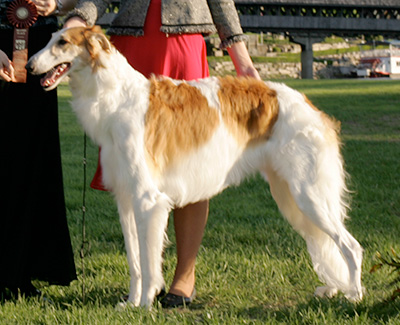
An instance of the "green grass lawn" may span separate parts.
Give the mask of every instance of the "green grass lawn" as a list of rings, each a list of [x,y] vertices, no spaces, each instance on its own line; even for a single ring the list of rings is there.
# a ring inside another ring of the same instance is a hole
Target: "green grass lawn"
[[[265,183],[257,176],[245,182],[240,187],[230,189],[211,200],[209,220],[197,262],[197,298],[189,309],[163,310],[156,307],[149,311],[141,308],[131,309],[119,312],[114,308],[121,296],[128,292],[129,276],[122,235],[114,202],[109,193],[86,189],[86,233],[89,244],[86,248],[84,263],[85,277],[82,276],[82,262],[79,256],[82,239],[83,133],[68,103],[70,95],[66,85],[59,86],[59,107],[65,190],[68,218],[78,271],[79,280],[72,283],[70,287],[48,286],[37,283],[52,303],[46,303],[39,299],[21,299],[0,305],[0,324],[138,324],[143,323],[190,324],[194,323],[223,324],[400,324],[400,300],[386,301],[395,288],[388,285],[394,279],[389,269],[384,268],[373,274],[368,273],[376,261],[375,255],[377,251],[387,255],[392,247],[400,253],[400,81],[386,80],[293,80],[285,82],[306,94],[316,106],[342,121],[343,154],[350,177],[349,186],[353,193],[352,208],[347,226],[364,248],[363,281],[366,290],[364,300],[358,304],[351,304],[341,295],[331,300],[314,298],[313,294],[315,287],[320,284],[313,270],[304,242],[281,217]],[[172,221],[168,230],[171,243],[165,251],[164,275],[168,286],[171,282],[176,261]],[[97,149],[88,139],[87,152],[87,171],[89,184],[97,163]],[[82,282],[85,287],[85,300],[82,294]]]

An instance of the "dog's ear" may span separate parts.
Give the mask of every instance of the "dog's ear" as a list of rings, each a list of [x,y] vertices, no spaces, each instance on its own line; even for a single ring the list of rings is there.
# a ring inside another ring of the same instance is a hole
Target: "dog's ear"
[[[108,52],[111,50],[111,44],[99,26],[96,25],[92,27],[85,30],[84,35],[87,42],[87,46],[90,53],[94,55],[96,55],[100,49],[101,50]]]
[[[89,28],[84,31],[84,35],[86,42],[86,47],[89,53],[92,60],[93,67],[98,67],[103,65],[100,61],[100,55],[102,51],[109,53],[111,50],[112,45],[111,44],[99,26],[94,26]]]

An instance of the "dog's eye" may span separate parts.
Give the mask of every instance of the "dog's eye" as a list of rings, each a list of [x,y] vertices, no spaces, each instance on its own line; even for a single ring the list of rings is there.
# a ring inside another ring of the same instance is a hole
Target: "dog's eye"
[[[62,46],[68,43],[65,39],[61,39],[58,41],[58,45],[61,46]]]

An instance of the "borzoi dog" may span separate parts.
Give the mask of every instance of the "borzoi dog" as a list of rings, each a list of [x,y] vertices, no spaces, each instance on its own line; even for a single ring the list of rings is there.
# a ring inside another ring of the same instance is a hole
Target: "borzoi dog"
[[[55,88],[64,77],[69,76],[73,108],[87,134],[102,148],[101,157],[104,184],[115,194],[124,236],[131,277],[129,303],[136,306],[150,306],[155,296],[165,284],[162,274],[162,255],[169,212],[172,208],[211,198],[229,186],[238,184],[249,175],[260,172],[269,183],[272,195],[285,218],[305,240],[316,272],[325,286],[316,288],[315,295],[331,297],[341,290],[349,300],[358,301],[362,298],[361,272],[362,248],[343,225],[348,206],[346,196],[345,175],[338,137],[338,123],[319,110],[302,94],[282,84],[259,81],[251,78],[215,77],[193,81],[182,81],[165,78],[146,78],[130,66],[125,59],[111,44],[98,27],[64,29],[54,34],[47,46],[29,60],[26,68],[33,74],[47,74],[42,80],[42,86],[48,90]]]

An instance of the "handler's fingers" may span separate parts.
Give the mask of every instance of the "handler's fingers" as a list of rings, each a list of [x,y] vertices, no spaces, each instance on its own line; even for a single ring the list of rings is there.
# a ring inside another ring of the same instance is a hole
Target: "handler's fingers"
[[[10,82],[11,80],[11,79],[3,69],[0,69],[0,80],[5,80],[3,81]]]
[[[14,71],[13,70],[11,71],[4,69],[6,68],[1,68],[3,69],[0,69],[0,79],[1,79],[7,82],[15,81]]]
[[[42,16],[47,16],[54,12],[56,9],[57,5],[56,0],[33,0],[36,6],[38,14]]]
[[[8,82],[13,81],[15,81],[14,68],[9,60],[8,59],[6,60],[1,61],[0,68],[0,79],[2,79]]]

